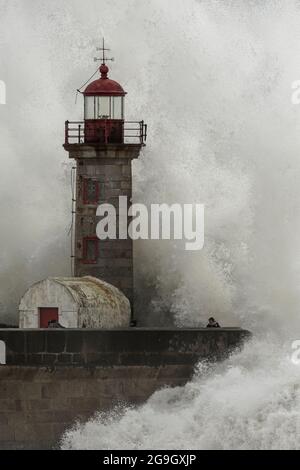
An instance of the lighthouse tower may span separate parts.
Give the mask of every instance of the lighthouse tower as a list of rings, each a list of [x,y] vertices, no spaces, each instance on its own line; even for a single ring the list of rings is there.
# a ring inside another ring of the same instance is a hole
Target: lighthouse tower
[[[88,85],[84,91],[84,122],[74,122],[66,121],[65,126],[65,142],[64,147],[70,158],[75,160],[73,179],[74,186],[73,207],[73,229],[72,244],[73,274],[77,277],[89,275],[103,280],[117,287],[133,302],[133,247],[131,238],[120,239],[117,231],[117,239],[100,240],[96,234],[96,226],[100,219],[96,214],[97,208],[100,204],[109,203],[115,207],[117,216],[117,228],[119,227],[119,196],[127,196],[129,205],[132,194],[132,160],[139,157],[141,149],[145,144],[146,136],[146,126],[143,121],[125,121],[124,110],[125,92],[120,84],[108,77],[109,70],[107,64],[108,59],[105,55],[106,50],[103,42],[101,64],[99,69],[100,77]],[[126,213],[127,227],[129,221]]]

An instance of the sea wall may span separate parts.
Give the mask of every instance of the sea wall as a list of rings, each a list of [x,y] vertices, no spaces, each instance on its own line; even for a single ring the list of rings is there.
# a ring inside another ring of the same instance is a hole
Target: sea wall
[[[6,365],[0,365],[0,449],[44,449],[56,447],[62,432],[77,420],[86,420],[98,410],[107,410],[119,402],[134,404],[142,403],[156,390],[162,387],[182,385],[192,377],[194,364],[202,358],[220,359],[240,344],[249,336],[249,332],[239,329],[131,329],[119,330],[0,330],[0,341],[4,341],[6,346]]]

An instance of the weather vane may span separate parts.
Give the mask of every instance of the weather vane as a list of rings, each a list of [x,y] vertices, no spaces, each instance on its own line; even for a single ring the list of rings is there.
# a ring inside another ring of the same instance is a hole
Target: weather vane
[[[105,62],[111,60],[109,61],[114,61],[114,59],[113,57],[111,58],[106,57],[105,52],[106,51],[110,51],[110,49],[106,48],[105,49],[105,45],[104,38],[102,40],[102,47],[99,47],[95,49],[98,51],[102,51],[102,58],[100,58],[94,57],[94,61],[102,61],[102,64],[105,64]]]

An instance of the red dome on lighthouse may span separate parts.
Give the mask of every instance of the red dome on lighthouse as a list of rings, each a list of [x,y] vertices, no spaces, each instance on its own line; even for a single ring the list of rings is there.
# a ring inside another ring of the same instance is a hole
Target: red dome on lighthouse
[[[125,96],[126,93],[120,84],[117,82],[108,78],[107,74],[108,74],[109,69],[106,64],[102,63],[99,69],[100,73],[101,73],[101,77],[88,85],[83,94],[86,96]]]

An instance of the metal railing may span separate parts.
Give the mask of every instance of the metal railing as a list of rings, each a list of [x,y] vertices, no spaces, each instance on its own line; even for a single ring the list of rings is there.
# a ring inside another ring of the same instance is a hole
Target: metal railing
[[[65,121],[65,144],[85,144],[90,143],[109,144],[124,143],[145,145],[147,134],[147,125],[142,121],[125,121],[117,122],[117,127],[112,126],[112,121],[103,121],[99,124],[95,120],[91,126],[88,121]]]

